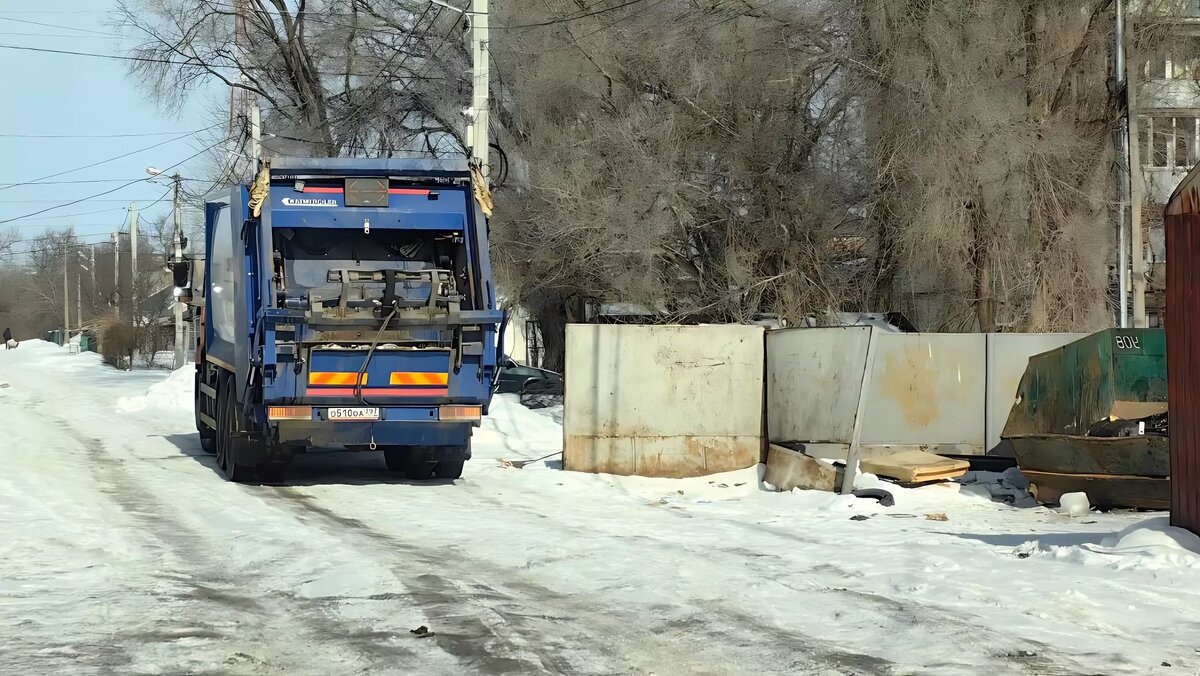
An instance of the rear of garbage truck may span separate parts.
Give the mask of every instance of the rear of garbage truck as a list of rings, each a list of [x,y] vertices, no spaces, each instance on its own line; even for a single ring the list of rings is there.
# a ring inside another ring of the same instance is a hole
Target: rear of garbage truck
[[[206,202],[206,246],[203,266],[196,266],[200,325],[197,335],[196,418],[201,439],[228,480],[282,482],[293,454],[314,447],[381,452],[388,468],[412,479],[458,478],[471,454],[471,436],[489,406],[498,364],[497,334],[504,319],[496,303],[488,251],[486,219],[469,164],[457,161],[331,159],[281,159],[263,167],[254,183],[210,195]]]

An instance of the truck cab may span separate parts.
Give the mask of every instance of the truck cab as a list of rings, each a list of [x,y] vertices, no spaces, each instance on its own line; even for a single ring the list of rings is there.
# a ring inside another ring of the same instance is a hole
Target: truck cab
[[[472,432],[488,409],[498,368],[497,333],[504,317],[497,305],[488,252],[487,225],[469,165],[465,161],[330,159],[280,159],[264,164],[253,184],[236,186],[207,196],[204,265],[195,265],[193,303],[197,308],[196,421],[203,446],[215,454],[222,473],[232,481],[281,482],[293,453],[312,447],[342,447],[354,450],[382,451],[387,467],[413,479],[458,478],[469,455]]]

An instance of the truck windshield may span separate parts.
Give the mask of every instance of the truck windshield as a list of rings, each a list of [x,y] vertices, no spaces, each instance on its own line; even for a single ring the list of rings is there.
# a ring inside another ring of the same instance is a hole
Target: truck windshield
[[[453,273],[459,295],[463,297],[462,309],[471,309],[474,287],[462,234],[455,232],[376,229],[368,233],[361,230],[317,228],[275,229],[273,238],[276,255],[276,280],[284,296],[289,299],[306,297],[315,292],[323,299],[333,299],[341,292],[343,275],[350,273],[349,282],[366,279],[372,273],[394,270],[413,272],[425,270],[445,270]],[[385,290],[383,283],[355,283],[356,290],[367,299],[381,299]],[[429,283],[407,282],[402,287],[402,295],[414,298],[428,297]]]

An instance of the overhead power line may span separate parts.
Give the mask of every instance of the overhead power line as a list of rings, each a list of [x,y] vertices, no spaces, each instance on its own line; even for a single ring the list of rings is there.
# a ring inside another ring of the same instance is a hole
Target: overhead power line
[[[72,200],[53,206],[45,208],[19,216],[0,220],[0,224],[6,224],[25,219],[62,208],[114,193],[125,188],[141,182],[146,179],[138,179],[108,190],[78,199]],[[162,170],[164,174],[189,161],[225,143],[228,139],[223,139],[218,142],[208,146],[188,157]]]
[[[0,49],[54,54],[123,61],[170,65],[201,67],[211,69],[238,70],[238,66],[231,64],[212,64],[197,60],[178,60],[88,52],[4,44],[0,44]],[[318,75],[331,76],[345,76],[370,77],[379,75],[381,71],[369,72],[317,71]],[[398,79],[417,79],[433,81],[443,81],[447,79],[443,77],[422,77],[398,76]],[[253,72],[265,70],[257,67],[245,67],[245,70]]]
[[[42,22],[16,18],[0,15],[0,21],[5,21],[30,25],[66,30],[98,35],[102,35],[106,37],[122,37],[111,33],[82,28]]]
[[[510,30],[539,27],[546,27],[566,23],[615,11],[638,4],[647,0],[626,0],[625,2],[612,6],[589,11],[545,21],[525,24],[509,25],[498,25],[489,27],[494,30]]]
[[[23,186],[56,185],[100,184],[101,183],[121,183],[136,180],[127,178],[113,178],[111,179],[90,179],[55,181],[32,181],[21,183],[0,184],[0,188],[6,187]],[[185,181],[201,181],[202,179],[181,177]]]
[[[184,134],[146,147],[131,151],[82,166],[33,179],[29,181],[5,185],[0,187],[0,191],[8,190],[13,188],[35,184],[42,181],[98,166],[122,159],[190,137],[216,128],[224,125],[216,124],[209,127]]]
[[[188,133],[176,130],[177,131],[132,133],[98,134],[31,134],[9,133],[0,133],[0,138],[37,139],[86,139],[131,138],[162,136],[174,136]]]

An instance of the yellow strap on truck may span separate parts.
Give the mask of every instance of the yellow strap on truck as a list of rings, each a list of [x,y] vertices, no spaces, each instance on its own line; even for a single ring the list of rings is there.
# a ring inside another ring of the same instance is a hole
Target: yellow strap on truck
[[[256,218],[260,217],[262,205],[269,195],[270,180],[269,177],[269,170],[270,166],[269,161],[264,160],[260,171],[250,189],[249,207],[251,211],[252,217]]]
[[[494,207],[491,194],[486,180],[478,164],[473,162],[471,165],[472,183],[474,191],[474,195],[482,210],[487,218],[492,215]]]

